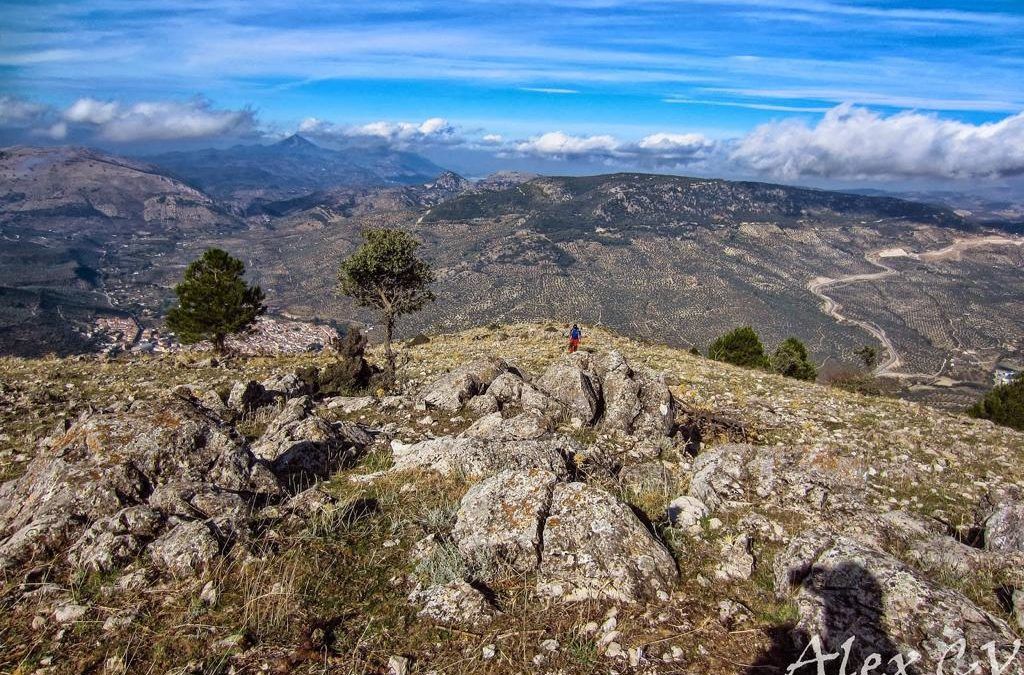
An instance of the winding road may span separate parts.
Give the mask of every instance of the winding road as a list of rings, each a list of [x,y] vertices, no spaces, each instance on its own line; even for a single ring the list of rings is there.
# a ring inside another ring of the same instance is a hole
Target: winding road
[[[1006,245],[1024,246],[1024,239],[997,235],[990,235],[982,237],[960,238],[944,248],[918,253],[911,253],[901,248],[889,248],[868,252],[864,258],[871,264],[882,269],[878,272],[856,274],[835,278],[819,276],[812,279],[807,283],[807,289],[822,301],[822,310],[839,323],[856,325],[875,337],[884,346],[885,358],[876,368],[874,374],[880,377],[936,377],[942,374],[904,373],[894,372],[903,365],[903,361],[884,329],[872,322],[855,319],[842,314],[842,305],[825,293],[829,289],[857,282],[876,281],[899,274],[897,270],[884,263],[884,258],[903,257],[932,262],[944,260],[959,260],[963,252],[975,248]]]

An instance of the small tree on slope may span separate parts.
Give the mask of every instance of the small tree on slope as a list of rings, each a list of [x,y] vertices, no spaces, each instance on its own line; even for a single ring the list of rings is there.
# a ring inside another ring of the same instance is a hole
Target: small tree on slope
[[[750,368],[761,368],[767,365],[764,348],[757,334],[750,325],[732,330],[715,340],[708,349],[708,358]]]
[[[216,353],[223,354],[227,336],[244,331],[266,310],[263,301],[265,296],[259,286],[248,286],[244,280],[245,264],[221,249],[211,248],[187,267],[182,281],[174,288],[179,303],[167,313],[166,325],[185,344],[192,344],[206,340],[212,341]]]
[[[384,343],[386,362],[386,376],[389,383],[393,382],[395,373],[395,356],[392,347],[395,322],[398,317],[417,311],[436,298],[428,287],[434,280],[434,274],[429,264],[415,256],[420,244],[407,232],[395,229],[381,228],[364,231],[365,242],[341,264],[339,272],[339,291],[355,299],[358,305],[377,309],[385,329]]]
[[[809,381],[815,380],[817,376],[817,368],[809,359],[805,345],[798,338],[790,337],[781,343],[770,358],[770,365],[773,372],[792,378]]]

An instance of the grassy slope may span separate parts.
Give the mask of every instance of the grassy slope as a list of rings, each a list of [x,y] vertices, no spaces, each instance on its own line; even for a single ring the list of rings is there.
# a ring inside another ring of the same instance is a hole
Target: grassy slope
[[[108,658],[126,665],[129,672],[159,672],[192,660],[208,672],[223,672],[234,648],[216,642],[241,633],[254,646],[245,663],[298,672],[376,672],[392,654],[404,654],[439,672],[520,672],[531,670],[542,640],[553,637],[561,643],[558,653],[546,655],[545,667],[581,673],[608,667],[585,628],[589,621],[603,622],[607,607],[587,602],[550,611],[533,596],[531,579],[509,579],[497,589],[505,614],[494,625],[477,630],[449,631],[417,619],[406,600],[408,575],[428,582],[458,572],[443,565],[417,566],[410,554],[416,541],[449,525],[467,484],[426,474],[393,475],[369,484],[350,477],[388,466],[387,449],[378,447],[357,465],[334,478],[326,488],[349,503],[376,499],[377,510],[358,517],[343,512],[284,543],[275,554],[244,564],[234,561],[209,575],[222,594],[212,607],[198,599],[206,579],[181,581],[112,597],[103,591],[114,579],[81,574],[65,581],[75,597],[95,605],[83,619],[64,631],[50,623],[32,630],[32,614],[17,610],[0,622],[0,672],[19,667],[29,672],[48,657],[68,672],[100,667]],[[588,330],[584,349],[620,348],[632,361],[666,371],[686,408],[724,414],[743,423],[757,443],[800,447],[828,462],[851,462],[872,470],[873,500],[954,521],[966,520],[986,487],[1003,481],[1024,485],[1024,434],[897,400],[869,398],[723,365],[658,345],[641,343],[597,330]],[[772,646],[772,635],[793,618],[792,608],[771,593],[770,548],[756,548],[757,570],[750,582],[710,583],[719,533],[707,527],[699,536],[679,535],[669,539],[682,573],[678,592],[666,606],[623,608],[618,617],[624,647],[646,645],[646,654],[658,660],[675,646],[684,661],[660,666],[663,672],[740,672]],[[19,474],[24,463],[11,461],[13,454],[31,456],[33,443],[62,416],[115,400],[155,397],[175,384],[198,383],[221,388],[239,379],[263,377],[327,358],[306,356],[243,360],[228,369],[201,367],[184,358],[135,358],[123,360],[1,360],[0,448],[7,476]],[[501,355],[535,374],[563,351],[562,325],[535,324],[484,328],[433,338],[430,343],[406,350],[405,385],[411,387],[475,356]],[[413,408],[388,412],[363,410],[350,416],[375,425],[397,424],[397,436],[409,440],[456,431],[470,421],[463,415],[428,420]],[[685,491],[684,483],[645,495],[622,494],[656,521],[667,500]],[[717,623],[718,602],[729,597],[751,608],[752,621],[729,630]],[[131,608],[138,617],[129,629],[107,633],[100,629],[106,618]],[[991,611],[1003,612],[981,583],[962,588]],[[497,657],[483,661],[481,649],[497,644]]]

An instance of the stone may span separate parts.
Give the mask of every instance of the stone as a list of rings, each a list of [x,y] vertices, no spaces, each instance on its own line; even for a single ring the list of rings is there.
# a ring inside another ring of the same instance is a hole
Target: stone
[[[496,654],[496,645],[492,643],[483,646],[481,650],[481,658],[485,660],[490,660],[494,658]]]
[[[467,410],[474,414],[482,416],[498,412],[501,408],[499,401],[492,395],[487,393],[471,398],[466,406]]]
[[[269,463],[274,471],[291,485],[303,487],[319,479],[324,479],[353,460],[360,450],[372,443],[372,438],[356,425],[344,422],[331,423],[314,414],[311,398],[304,396],[287,401],[285,406],[268,424],[263,434],[251,447],[253,454]]]
[[[216,605],[219,595],[216,584],[211,580],[206,582],[201,590],[199,597],[200,601],[208,606],[212,606]]]
[[[112,412],[88,414],[44,443],[21,477],[0,486],[0,571],[73,547],[75,558],[98,570],[118,567],[166,527],[149,502],[166,486],[185,485],[196,491],[217,490],[237,494],[246,504],[281,499],[286,493],[275,475],[251,453],[238,433],[196,402],[171,395],[162,400],[120,407]]]
[[[560,478],[567,477],[569,472],[567,461],[582,449],[577,442],[565,436],[553,436],[542,439],[515,441],[444,437],[407,445],[395,441],[391,443],[394,460],[392,470],[427,469],[444,474],[460,473],[472,478],[485,477],[506,469],[521,469],[537,468],[552,472]]]
[[[310,393],[309,388],[309,384],[305,381],[294,372],[272,377],[260,383],[263,388],[269,397],[281,397],[289,399],[301,396]]]
[[[999,507],[985,522],[985,546],[987,550],[1003,552],[1024,551],[1024,504],[1016,503],[1009,503]]]
[[[595,421],[600,410],[601,395],[600,382],[585,371],[581,366],[581,358],[575,354],[550,364],[537,381],[537,387],[558,402],[565,406],[568,419],[582,425],[590,425]]]
[[[486,581],[503,574],[532,572],[539,564],[541,553],[541,527],[546,518],[557,476],[551,472],[540,469],[530,469],[525,471],[503,471],[473,486],[462,499],[452,533],[452,537],[470,570]]]
[[[256,409],[268,402],[268,397],[266,389],[259,382],[253,381],[238,382],[233,385],[229,393],[227,401],[227,406],[232,409],[239,412],[249,412]]]
[[[429,407],[454,412],[459,411],[468,400],[485,390],[495,378],[509,370],[510,366],[505,361],[495,358],[484,358],[462,366],[442,375],[424,387],[419,398]]]
[[[699,525],[701,520],[705,518],[710,514],[710,510],[700,499],[687,495],[682,495],[672,500],[668,505],[667,514],[670,523],[674,527],[686,530]]]
[[[478,625],[490,622],[497,614],[497,610],[493,607],[482,593],[464,581],[457,581],[448,584],[428,587],[427,589],[415,591],[409,596],[412,603],[423,605],[418,615],[444,625]]]
[[[388,675],[408,675],[411,664],[410,658],[394,655],[389,657],[388,664]]]
[[[374,405],[375,399],[369,396],[360,396],[356,397],[350,396],[339,396],[324,399],[323,403],[326,408],[332,410],[338,410],[345,414],[349,414],[369,408]]]
[[[748,580],[753,573],[754,559],[750,552],[751,543],[749,537],[745,534],[740,534],[732,538],[723,540],[720,545],[720,561],[715,570],[715,578],[724,581]]]
[[[53,614],[55,621],[62,624],[76,621],[82,618],[89,610],[88,606],[72,603],[67,603],[61,605],[56,608]]]
[[[529,440],[541,438],[552,431],[551,424],[537,413],[531,412],[524,412],[507,419],[499,412],[494,412],[479,419],[463,432],[464,437],[487,439],[510,440]],[[474,401],[485,397],[476,397]]]
[[[945,672],[969,672],[968,664],[974,661],[989,662],[983,646],[994,641],[996,656],[1001,664],[1011,659],[1015,634],[1004,621],[984,611],[959,592],[939,586],[916,570],[884,552],[847,537],[816,529],[795,538],[775,562],[776,591],[784,593],[795,587],[795,601],[799,619],[791,634],[799,650],[804,648],[812,636],[820,635],[824,651],[835,652],[848,637],[857,636],[851,648],[850,672],[856,672],[869,654],[880,653],[884,663],[896,654],[920,654],[920,661],[914,666],[922,672],[935,672],[945,655]],[[965,646],[964,656],[958,659],[954,645],[961,639]],[[1018,661],[1006,672],[1021,673],[1023,668]]]
[[[678,576],[674,560],[666,549],[639,520],[629,507],[604,490],[582,483],[567,483],[555,485],[550,511],[544,525],[542,558],[538,574],[537,588],[540,595],[568,601],[599,599],[627,602],[667,599]]]
[[[689,495],[702,502],[712,512],[731,504],[742,503],[745,494],[744,483],[747,473],[746,465],[752,460],[755,451],[752,446],[731,444],[727,444],[713,450],[702,453],[694,461],[692,469],[693,473],[689,490]]]
[[[154,563],[175,577],[194,576],[207,569],[219,552],[219,544],[210,531],[209,527],[201,521],[189,521],[180,524],[153,542],[149,547],[149,552]]]

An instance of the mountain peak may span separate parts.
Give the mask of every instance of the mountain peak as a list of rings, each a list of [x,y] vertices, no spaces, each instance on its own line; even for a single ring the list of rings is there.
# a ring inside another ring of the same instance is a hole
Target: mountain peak
[[[284,148],[303,149],[318,148],[320,147],[297,133],[295,133],[280,141],[275,144],[276,147]]]

